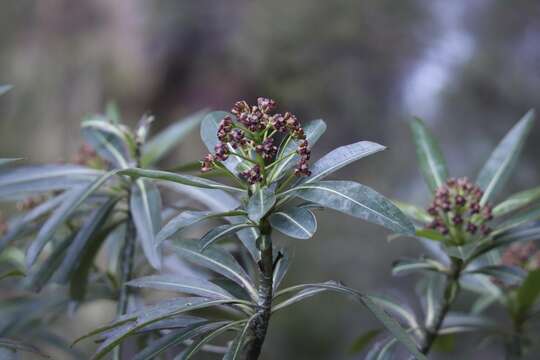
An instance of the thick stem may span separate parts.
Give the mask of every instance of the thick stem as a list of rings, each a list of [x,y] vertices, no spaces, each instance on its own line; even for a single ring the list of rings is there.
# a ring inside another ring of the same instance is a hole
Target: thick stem
[[[505,352],[506,354],[505,359],[510,360],[520,360],[523,356],[523,345],[522,341],[523,331],[523,325],[521,320],[517,319],[514,322],[514,331],[511,337],[507,342],[505,348]]]
[[[428,354],[431,349],[433,344],[437,338],[440,329],[448,312],[453,304],[459,292],[459,280],[463,266],[463,262],[458,259],[452,259],[452,265],[451,270],[446,279],[446,283],[443,296],[442,303],[430,324],[426,324],[423,342],[420,351],[424,354]]]
[[[261,259],[259,263],[260,276],[259,293],[259,301],[257,314],[251,323],[250,330],[253,340],[247,345],[246,354],[246,360],[256,360],[259,358],[266,335],[270,319],[273,291],[273,254],[270,230],[269,226],[261,225]]]
[[[124,242],[121,252],[120,265],[120,291],[117,309],[117,314],[122,315],[126,313],[128,309],[129,291],[129,287],[125,284],[130,281],[132,277],[135,248],[135,228],[131,216],[128,216],[127,225]]]

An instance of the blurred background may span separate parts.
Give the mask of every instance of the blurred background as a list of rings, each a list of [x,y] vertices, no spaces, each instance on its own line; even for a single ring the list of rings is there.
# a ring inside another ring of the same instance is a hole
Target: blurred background
[[[228,109],[236,99],[255,100],[258,95],[277,99],[281,110],[293,111],[302,121],[324,118],[329,128],[315,151],[315,158],[337,146],[361,140],[375,141],[390,147],[387,151],[363,160],[341,172],[340,176],[360,181],[390,197],[424,205],[428,202],[427,189],[419,174],[407,123],[414,115],[425,119],[439,138],[453,176],[474,176],[500,138],[530,108],[540,108],[540,3],[536,0],[376,0],[346,1],[274,0],[270,1],[214,0],[184,1],[160,0],[22,0],[2,2],[0,10],[0,83],[15,85],[12,91],[0,99],[0,157],[25,157],[31,164],[69,159],[80,145],[79,124],[83,116],[102,111],[109,100],[116,101],[126,122],[134,125],[145,111],[156,115],[156,130],[201,108]],[[409,238],[387,242],[388,233],[378,227],[335,213],[328,212],[320,214],[318,235],[308,242],[286,242],[293,248],[295,260],[286,283],[338,280],[363,291],[390,293],[418,308],[413,278],[391,278],[391,262],[399,257],[416,256],[422,248]],[[360,333],[377,325],[371,315],[357,305],[333,295],[324,295],[274,317],[263,359],[340,359],[363,358],[347,354],[348,346]],[[507,193],[540,183],[539,148],[540,124],[536,125]],[[104,307],[94,306],[85,321],[62,321],[57,333],[71,339],[112,316]],[[434,358],[500,359],[498,348],[479,349],[473,337],[458,340],[455,353]],[[199,159],[205,152],[196,132],[163,163],[165,167]]]

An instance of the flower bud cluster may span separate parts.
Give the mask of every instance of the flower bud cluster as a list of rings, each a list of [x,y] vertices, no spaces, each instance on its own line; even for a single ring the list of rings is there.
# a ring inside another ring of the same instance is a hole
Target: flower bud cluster
[[[253,151],[262,158],[265,164],[275,160],[278,150],[275,135],[289,136],[298,143],[297,153],[300,158],[293,173],[298,176],[307,176],[311,174],[308,163],[310,156],[309,145],[304,130],[296,116],[288,112],[284,114],[274,113],[278,104],[272,99],[260,97],[257,101],[257,105],[250,106],[246,101],[238,101],[232,107],[231,112],[234,116],[228,115],[221,120],[218,126],[217,137],[220,142],[215,146],[214,154],[208,154],[201,162],[201,171],[206,172],[212,170],[218,162],[226,161],[229,157],[242,155],[255,161]],[[263,181],[264,171],[261,163],[257,163],[251,168],[241,173],[248,183],[253,184]],[[283,154],[287,156],[291,154]]]
[[[532,241],[527,243],[515,243],[508,247],[504,252],[501,258],[501,263],[506,266],[510,266],[522,268],[523,270],[530,271],[535,270],[540,268],[540,251],[536,245]]]
[[[94,149],[90,145],[85,143],[79,148],[77,152],[72,159],[72,163],[73,163],[98,169],[104,169],[106,166],[105,162],[99,157]]]
[[[433,221],[428,225],[428,229],[433,229],[446,236],[454,234],[457,234],[464,239],[449,239],[460,244],[468,238],[478,235],[488,236],[491,232],[491,228],[487,225],[493,218],[491,205],[481,205],[480,202],[484,192],[481,189],[466,178],[462,178],[456,179],[452,178],[436,190],[435,198],[427,210],[429,214],[433,217]]]

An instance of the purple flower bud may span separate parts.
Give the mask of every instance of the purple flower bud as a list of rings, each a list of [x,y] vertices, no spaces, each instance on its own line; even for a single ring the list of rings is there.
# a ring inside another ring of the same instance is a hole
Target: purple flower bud
[[[461,225],[463,223],[463,219],[461,215],[457,214],[453,216],[452,221],[455,225]]]
[[[469,233],[474,235],[476,233],[477,229],[478,229],[476,225],[472,223],[468,223],[467,226],[467,230]]]
[[[218,143],[215,147],[215,156],[217,160],[223,161],[227,160],[227,159],[229,155],[229,149],[228,149],[226,144],[222,143]]]
[[[466,200],[464,196],[458,195],[455,199],[455,201],[456,205],[460,206],[464,206],[466,204]]]
[[[277,106],[277,103],[273,100],[268,98],[260,97],[257,100],[258,106],[261,111],[266,112],[264,113],[270,112],[275,110]]]

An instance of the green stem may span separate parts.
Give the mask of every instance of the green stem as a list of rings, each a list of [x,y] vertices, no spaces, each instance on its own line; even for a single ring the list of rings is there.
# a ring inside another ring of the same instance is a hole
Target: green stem
[[[522,342],[523,334],[523,322],[519,319],[514,319],[513,326],[514,330],[510,338],[507,342],[505,346],[505,359],[510,360],[520,360],[523,356],[523,340]]]
[[[270,319],[272,302],[273,288],[273,253],[271,235],[271,229],[264,219],[260,225],[261,233],[261,259],[259,263],[260,277],[258,310],[250,324],[250,331],[252,335],[252,339],[246,348],[246,360],[256,360],[259,358],[266,335]]]
[[[427,324],[424,331],[424,335],[420,350],[422,353],[427,355],[430,351],[439,334],[440,329],[443,323],[445,318],[458,295],[459,291],[459,281],[463,267],[463,260],[452,258],[452,262],[450,272],[446,278],[446,283],[443,296],[442,303],[432,320],[431,323]]]

